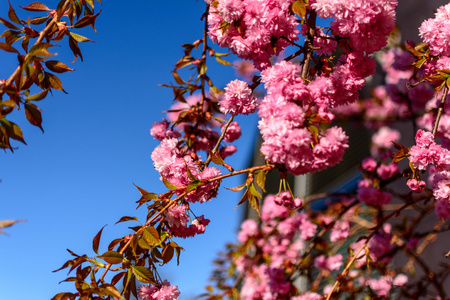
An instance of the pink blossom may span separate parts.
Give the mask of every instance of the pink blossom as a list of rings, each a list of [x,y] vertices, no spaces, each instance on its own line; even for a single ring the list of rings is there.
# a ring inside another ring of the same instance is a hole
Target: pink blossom
[[[225,113],[225,114],[229,113],[235,116],[239,114],[247,114],[252,113],[256,110],[257,106],[256,97],[252,96],[252,91],[246,82],[237,79],[227,84],[225,88],[226,92],[224,96],[219,102],[221,112]]]
[[[312,292],[307,292],[302,295],[289,298],[292,300],[318,300],[322,299],[322,296],[316,293]]]
[[[424,189],[426,187],[426,183],[423,181],[422,180],[418,181],[417,180],[413,178],[414,179],[409,179],[407,182],[408,187],[414,192],[417,193],[421,193]]]
[[[383,276],[382,278],[376,279],[372,278],[367,281],[367,285],[374,291],[377,296],[384,297],[388,297],[390,293],[390,291],[392,287],[392,277],[388,276]]]
[[[249,219],[244,221],[241,225],[241,229],[238,235],[238,238],[239,242],[244,243],[251,237],[257,235],[259,231],[257,223],[252,219]]]
[[[186,226],[188,221],[189,221],[189,217],[188,215],[185,207],[181,205],[172,205],[164,212],[165,218],[169,226],[172,227]]]
[[[223,159],[233,154],[237,151],[237,147],[233,145],[228,145],[220,149],[219,153],[221,157]]]
[[[314,266],[319,269],[323,270],[332,271],[337,271],[342,266],[343,262],[343,257],[340,253],[336,255],[327,257],[325,255],[321,255],[315,258],[314,262]]]
[[[419,35],[423,38],[424,42],[428,44],[430,48],[430,53],[436,56],[440,55],[449,56],[450,54],[450,33],[448,29],[450,25],[450,18],[448,12],[450,4],[439,7],[436,13],[434,19],[430,18],[430,19],[424,21],[419,28]]]
[[[282,192],[278,195],[274,197],[274,200],[276,204],[284,206],[294,210],[298,208],[302,205],[302,200],[299,198],[293,198],[290,192],[286,191],[284,192]]]
[[[330,235],[330,241],[333,242],[340,241],[346,239],[350,234],[350,222],[341,220],[340,220],[336,222],[331,230]]]
[[[234,121],[229,125],[225,134],[224,139],[226,142],[230,142],[230,143],[238,139],[241,135],[241,128],[238,123]],[[222,131],[223,129],[225,127],[222,127]]]
[[[138,297],[144,300],[177,300],[180,294],[180,292],[177,286],[172,286],[166,279],[162,284],[160,284],[149,286],[143,286],[139,287],[138,292]]]
[[[450,219],[450,203],[448,202],[449,198],[447,198],[445,202],[443,201],[437,200],[435,204],[435,212],[437,217],[445,219]]]
[[[393,144],[391,143],[394,142],[398,142],[400,139],[400,133],[398,130],[392,129],[386,126],[383,126],[379,128],[379,130],[372,136],[371,153],[374,157],[375,156],[379,155],[385,151],[387,149],[391,148]]]
[[[367,157],[369,158],[366,158],[362,161],[361,168],[366,171],[368,171],[370,172],[375,170],[377,166],[377,162],[371,157]]]
[[[398,274],[393,280],[392,284],[395,286],[404,286],[408,281],[408,277],[406,275],[402,274]]]
[[[387,193],[384,192],[376,188],[370,187],[369,188],[365,187],[360,187],[357,192],[358,201],[359,200],[367,204],[375,206],[381,206],[386,204],[390,202],[391,200],[391,194]]]
[[[161,141],[164,139],[169,138],[178,138],[182,135],[177,131],[171,130],[168,130],[168,124],[167,120],[163,119],[163,121],[154,123],[150,131],[150,134],[156,139]]]
[[[382,180],[386,180],[390,178],[399,172],[399,168],[397,164],[393,163],[388,165],[382,164],[377,168],[377,174]]]

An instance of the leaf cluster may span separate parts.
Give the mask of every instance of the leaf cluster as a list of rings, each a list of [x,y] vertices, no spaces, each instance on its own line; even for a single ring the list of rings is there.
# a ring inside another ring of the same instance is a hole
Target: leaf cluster
[[[94,14],[94,0],[85,1],[77,0],[61,0],[54,11],[38,1],[20,8],[30,12],[46,13],[46,15],[23,20],[19,18],[13,7],[9,3],[8,20],[0,17],[0,23],[7,28],[0,37],[4,38],[4,42],[0,42],[0,50],[17,54],[18,66],[8,79],[0,80],[0,148],[12,150],[11,139],[26,143],[21,129],[18,125],[7,119],[8,115],[15,110],[24,109],[26,118],[30,124],[39,127],[43,132],[41,110],[36,103],[46,98],[50,91],[51,95],[55,89],[66,93],[58,74],[74,70],[61,61],[48,59],[56,55],[49,50],[57,45],[63,38],[67,40],[76,60],[78,56],[83,59],[78,43],[91,40],[72,31],[90,25],[95,31],[95,21],[99,14]],[[36,89],[37,93],[31,92]],[[67,18],[68,23],[63,20]]]

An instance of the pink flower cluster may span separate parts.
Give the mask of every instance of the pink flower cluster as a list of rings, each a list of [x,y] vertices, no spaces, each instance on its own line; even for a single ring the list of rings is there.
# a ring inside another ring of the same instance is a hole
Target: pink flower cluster
[[[431,18],[427,20],[425,20],[419,28],[419,35],[423,38],[424,42],[428,44],[432,55],[439,56],[439,55],[450,56],[450,33],[448,29],[450,26],[450,4],[439,7],[435,15],[435,19]]]
[[[363,202],[369,205],[376,206],[381,206],[386,204],[390,202],[392,198],[391,194],[384,192],[378,188],[372,186],[372,181],[367,179],[366,179],[359,182],[358,186],[357,195],[358,200]]]
[[[264,200],[261,216],[262,225],[258,226],[256,222],[252,220],[245,221],[241,226],[241,230],[238,236],[240,242],[249,246],[250,253],[236,257],[235,262],[238,271],[245,274],[241,294],[242,299],[250,300],[257,299],[291,299],[289,297],[295,289],[285,272],[284,266],[297,262],[301,257],[301,251],[305,246],[305,242],[314,236],[317,232],[317,225],[313,224],[309,218],[305,213],[292,214],[288,208],[276,204],[275,196],[269,195]],[[268,258],[266,262],[262,263],[260,259],[251,254],[255,250],[254,246],[258,248],[262,258]],[[335,269],[339,263],[331,258],[329,267]]]
[[[297,65],[289,62],[283,61],[262,72],[262,79],[267,90],[267,94],[260,104],[259,113],[261,119],[258,126],[264,141],[261,147],[261,153],[268,159],[275,163],[285,165],[289,172],[295,175],[322,170],[339,162],[347,146],[348,138],[340,127],[332,127],[322,132],[318,135],[313,135],[312,128],[318,128],[320,124],[316,121],[308,121],[307,110],[303,108],[303,104],[313,105],[317,98],[312,94],[320,88],[316,85],[306,85],[300,74],[302,69]],[[329,122],[333,116],[325,111],[326,104],[324,102],[316,113],[325,122]]]
[[[239,114],[243,114],[247,115],[254,112],[257,107],[256,97],[252,96],[252,91],[246,82],[237,79],[227,84],[225,88],[225,93],[224,97],[219,100],[220,109],[222,113],[226,114],[228,113],[234,116]]]
[[[437,171],[442,171],[450,169],[450,151],[435,142],[433,136],[431,132],[427,132],[419,129],[416,134],[416,145],[412,146],[409,151],[409,159],[412,164],[416,169],[421,170],[426,170],[429,164],[434,164]]]
[[[179,298],[180,292],[177,286],[170,285],[170,284],[166,279],[162,284],[146,286],[140,286],[138,290],[138,297],[143,300],[176,300]]]
[[[290,192],[286,191],[285,192],[281,192],[279,195],[275,196],[274,200],[276,204],[284,206],[289,208],[292,210],[294,210],[302,206],[302,201],[301,199],[296,197],[294,199],[292,196]]]
[[[315,10],[320,18],[335,18],[331,23],[331,27],[333,34],[341,37],[346,37],[350,40],[349,44],[354,51],[363,52],[370,54],[384,47],[386,43],[386,36],[390,34],[395,25],[395,9],[397,5],[397,0],[348,0],[344,1],[340,0],[310,0],[311,8]]]
[[[253,61],[256,68],[262,70],[271,65],[269,59],[274,55],[278,55],[286,46],[290,45],[289,41],[294,41],[298,39],[297,19],[290,11],[290,5],[295,1],[291,0],[218,0],[216,5],[211,6],[208,18],[209,28],[208,34],[213,41],[222,47],[227,47],[241,58]]]

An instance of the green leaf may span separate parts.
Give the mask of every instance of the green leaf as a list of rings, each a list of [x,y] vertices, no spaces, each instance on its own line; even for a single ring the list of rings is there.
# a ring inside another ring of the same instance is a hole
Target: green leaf
[[[37,12],[46,11],[50,11],[50,9],[45,5],[41,3],[37,2],[34,2],[24,7],[20,6],[23,9],[30,11]]]
[[[53,56],[57,54],[53,54],[48,51],[48,48],[56,46],[48,43],[39,43],[37,44],[36,44],[30,48],[29,53],[30,56],[42,56],[44,57],[49,56]]]
[[[107,263],[112,264],[117,264],[122,262],[123,260],[123,255],[116,251],[108,251],[99,256],[98,257],[106,261]]]
[[[88,41],[92,42],[91,40],[85,37],[72,32],[70,32],[70,35],[75,41],[80,42],[88,42]]]
[[[262,198],[261,194],[256,190],[253,183],[249,186],[249,191],[251,194],[252,195],[258,198]]]
[[[260,215],[260,203],[258,198],[253,196],[252,196],[250,197],[249,198],[249,205],[256,211],[257,211],[259,217]]]
[[[186,192],[189,192],[193,190],[199,186],[202,182],[201,180],[193,180],[195,181],[190,182],[186,188]]]
[[[292,11],[301,17],[302,19],[306,19],[306,15],[307,11],[306,6],[308,4],[304,2],[306,1],[300,0],[296,0],[292,5]]]
[[[132,271],[136,278],[140,281],[146,283],[155,283],[153,275],[149,269],[143,266],[132,266]]]
[[[57,73],[63,73],[69,71],[74,71],[74,69],[69,68],[67,65],[61,62],[53,60],[49,60],[45,62],[46,67],[50,70]]]
[[[216,61],[221,64],[224,65],[232,65],[234,64],[218,56],[215,56]]]
[[[247,185],[245,183],[239,186],[230,188],[225,188],[227,189],[235,192],[240,191]]]
[[[109,284],[101,284],[103,285],[99,286],[99,290],[110,296],[114,297],[116,299],[125,299],[117,289],[113,285]]]
[[[162,176],[162,180],[164,184],[168,189],[173,190],[177,190],[178,187],[168,181],[163,177]]]
[[[8,16],[11,21],[17,24],[22,25],[22,24],[16,14],[13,8],[9,2],[9,7]]]
[[[264,193],[266,193],[265,187],[265,183],[266,179],[267,171],[261,170],[263,171],[258,172],[256,176],[256,180],[255,180],[257,185],[261,188]]]
[[[26,97],[27,100],[34,101],[38,101],[43,99],[47,96],[48,90],[45,90],[41,92],[30,96]]]
[[[160,237],[158,231],[153,227],[148,227],[144,229],[143,233],[143,237],[148,244],[152,246],[159,245],[161,244],[160,239]]]
[[[93,248],[94,252],[98,255],[98,250],[101,236],[102,232],[106,225],[104,225],[101,229],[96,235],[93,240]]]
[[[38,107],[33,104],[29,103],[25,103],[25,113],[26,117],[31,124],[38,127],[44,132],[44,131],[41,125],[42,123],[42,116],[39,110],[38,111]]]

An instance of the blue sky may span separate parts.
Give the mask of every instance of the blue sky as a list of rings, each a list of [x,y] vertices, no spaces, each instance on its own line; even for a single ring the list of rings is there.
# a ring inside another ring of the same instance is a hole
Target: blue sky
[[[62,46],[53,48],[58,54],[57,59],[66,63],[77,71],[63,74],[61,79],[68,96],[58,91],[39,103],[43,111],[44,134],[36,127],[29,125],[22,110],[12,115],[10,119],[22,127],[28,147],[17,142],[18,149],[13,153],[0,153],[0,198],[1,202],[0,219],[26,219],[26,223],[20,223],[6,230],[9,236],[0,235],[0,299],[26,300],[31,299],[50,299],[55,293],[73,290],[70,283],[57,283],[66,278],[66,272],[51,273],[70,258],[67,248],[78,254],[94,255],[91,248],[93,236],[107,223],[99,250],[106,251],[108,241],[128,233],[127,224],[113,225],[121,216],[130,215],[145,219],[146,208],[135,209],[139,194],[133,183],[151,192],[165,192],[149,156],[158,143],[149,134],[150,125],[164,117],[161,111],[168,109],[172,102],[172,91],[156,85],[173,81],[170,72],[182,53],[181,43],[190,43],[202,36],[203,23],[199,20],[205,5],[203,1],[104,1],[101,14],[96,22],[97,34],[88,29],[79,32],[97,42],[80,44],[85,62],[68,63],[74,59],[65,41]],[[172,263],[161,269],[161,274],[180,287],[183,299],[202,293],[211,269],[211,261],[226,242],[234,240],[242,210],[234,209],[240,195],[221,188],[220,196],[209,203],[197,206],[194,210],[197,215],[205,214],[211,221],[204,235],[177,242],[187,250],[182,253],[180,267]],[[251,155],[257,119],[253,116],[242,120],[243,135],[236,145],[242,153],[228,160],[236,169],[245,167],[247,159]],[[219,87],[236,78],[233,68],[214,64],[207,71]],[[6,78],[16,67],[16,56],[10,53],[0,52],[0,78]],[[10,0],[20,18],[39,14],[22,11],[19,7],[34,1]],[[223,182],[222,187],[237,186],[244,178],[234,178]],[[6,19],[8,8],[7,1],[0,1],[0,15]],[[58,1],[43,1],[48,7],[54,7]]]

